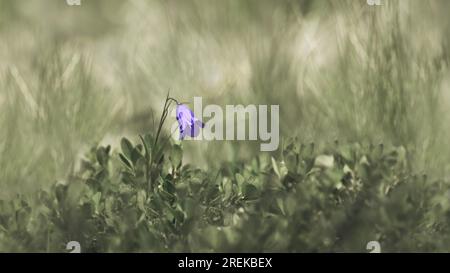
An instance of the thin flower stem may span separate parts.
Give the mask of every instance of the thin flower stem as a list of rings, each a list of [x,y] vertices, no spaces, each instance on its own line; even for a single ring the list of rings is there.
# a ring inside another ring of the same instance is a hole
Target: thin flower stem
[[[171,91],[168,91],[161,116],[153,146],[151,150],[152,154],[149,164],[148,168],[147,168],[146,172],[149,172],[153,163],[155,157],[157,153],[157,149],[156,147],[162,128],[163,125],[168,114],[168,110],[170,106],[170,105],[173,101],[177,102],[178,101],[174,99],[169,97],[169,92]],[[146,180],[147,180],[148,184],[148,191],[150,192],[152,189],[152,182],[151,175],[149,175]]]
[[[174,101],[177,105],[181,104],[178,102],[179,101],[171,97],[169,97],[166,99]]]
[[[162,126],[167,116],[168,110],[168,108],[170,105],[171,100],[169,98],[169,93],[168,91],[167,95],[163,110],[160,120],[156,136],[154,143],[154,147],[156,147],[157,142],[162,128]],[[174,100],[173,98],[172,100]]]

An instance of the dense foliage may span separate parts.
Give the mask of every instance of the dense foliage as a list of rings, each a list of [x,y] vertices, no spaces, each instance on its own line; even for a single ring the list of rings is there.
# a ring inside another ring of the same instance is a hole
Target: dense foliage
[[[182,147],[178,144],[168,143],[158,150],[151,135],[140,136],[140,143],[135,145],[123,137],[120,152],[113,152],[109,146],[93,148],[83,161],[77,175],[70,177],[66,183],[56,183],[51,190],[41,190],[35,194],[35,199],[19,195],[13,200],[0,202],[0,245],[2,251],[64,252],[66,243],[73,240],[80,242],[83,252],[141,252],[256,251],[317,252],[364,251],[368,241],[379,240],[383,251],[431,251],[446,250],[449,241],[447,220],[450,215],[447,186],[441,181],[429,181],[426,175],[414,175],[408,163],[408,152],[402,147],[386,147],[380,145],[340,144],[336,143],[317,151],[313,143],[304,145],[293,139],[285,146],[281,157],[277,159],[263,153],[249,162],[224,164],[221,169],[206,171],[182,162]]]

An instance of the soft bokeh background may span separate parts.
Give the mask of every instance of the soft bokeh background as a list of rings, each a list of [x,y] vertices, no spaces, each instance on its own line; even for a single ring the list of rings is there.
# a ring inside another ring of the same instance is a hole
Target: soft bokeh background
[[[448,68],[450,45],[449,0],[384,0],[382,6],[368,6],[365,0],[330,1],[320,0],[289,0],[281,1],[253,0],[231,1],[81,0],[81,6],[69,6],[62,0],[0,0],[0,198],[6,198],[50,185],[66,177],[77,168],[78,160],[88,148],[100,142],[117,147],[121,136],[136,138],[137,134],[154,130],[167,92],[182,101],[192,101],[194,96],[203,96],[203,104],[280,104],[281,138],[296,136],[305,144],[313,141],[319,145],[336,140],[344,142],[383,143],[405,146],[418,172],[425,172],[434,177],[446,177],[449,173],[450,145],[449,131],[450,76]],[[244,160],[259,152],[259,142],[184,142],[185,160],[212,169],[225,161]]]

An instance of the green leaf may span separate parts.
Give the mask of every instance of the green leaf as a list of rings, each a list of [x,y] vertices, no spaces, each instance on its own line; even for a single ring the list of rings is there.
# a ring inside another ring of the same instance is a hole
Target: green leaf
[[[144,158],[144,157],[138,148],[139,147],[137,147],[133,149],[131,153],[131,158],[130,158],[133,164],[137,164],[136,163],[139,159]]]
[[[281,178],[281,175],[279,170],[278,165],[274,158],[272,157],[271,156],[272,167],[274,171],[279,178]]]
[[[224,178],[222,182],[222,189],[223,199],[226,200],[231,197],[231,196],[233,192],[233,186],[232,181],[227,178]]]
[[[98,214],[99,212],[99,207],[101,196],[101,192],[97,192],[92,198],[93,204],[94,202],[95,213]]]
[[[147,161],[150,161],[150,155],[151,155],[149,146],[142,135],[139,135],[141,141],[144,148],[145,153],[144,156]]]
[[[239,187],[241,187],[245,181],[245,179],[242,175],[238,173],[237,175],[236,173],[236,180]]]
[[[109,158],[108,154],[107,149],[103,147],[99,147],[96,152],[96,157],[99,164],[104,167],[107,165]]]
[[[279,198],[276,199],[277,206],[282,214],[285,215],[286,215],[284,202],[283,199]]]
[[[317,156],[314,162],[314,165],[318,167],[327,168],[332,168],[334,165],[334,158],[333,156],[325,155],[320,155],[318,156]]]
[[[132,154],[133,148],[134,150],[132,143],[125,137],[121,139],[121,146],[122,152],[127,159],[132,159]]]
[[[121,153],[119,153],[119,157],[122,162],[131,170],[133,170],[133,168],[131,164],[125,156]]]

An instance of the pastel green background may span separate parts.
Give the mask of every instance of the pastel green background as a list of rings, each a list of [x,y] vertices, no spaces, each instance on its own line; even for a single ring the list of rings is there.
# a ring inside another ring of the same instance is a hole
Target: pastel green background
[[[259,0],[225,1],[81,0],[81,6],[69,6],[62,0],[0,0],[0,199],[11,200],[18,194],[29,194],[67,180],[80,169],[80,160],[92,146],[109,144],[117,150],[124,135],[138,142],[138,133],[155,132],[167,92],[181,101],[192,101],[194,96],[203,96],[203,104],[280,104],[280,121],[281,139],[280,150],[268,155],[279,158],[288,138],[297,137],[300,144],[314,142],[319,149],[338,141],[344,143],[379,144],[406,148],[411,169],[415,173],[426,173],[430,179],[446,179],[450,173],[450,113],[449,109],[450,97],[450,23],[448,13],[450,2],[446,0],[384,0],[382,6],[368,6],[365,0],[293,0],[277,1]],[[193,163],[205,170],[215,170],[223,164],[245,162],[260,154],[258,142],[205,142],[183,142],[185,163]],[[171,121],[164,126],[165,131],[169,130]]]

